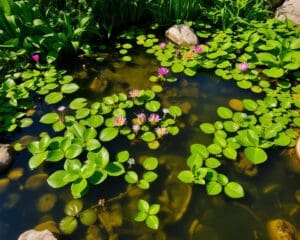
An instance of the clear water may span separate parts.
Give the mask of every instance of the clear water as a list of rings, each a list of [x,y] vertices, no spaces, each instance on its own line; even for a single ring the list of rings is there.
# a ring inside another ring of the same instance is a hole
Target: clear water
[[[159,150],[150,150],[143,144],[133,145],[123,140],[115,141],[108,148],[112,152],[128,148],[137,161],[146,156],[157,156],[160,162],[158,180],[152,184],[150,191],[142,192],[134,192],[130,190],[128,194],[118,199],[119,194],[127,191],[122,178],[109,180],[97,187],[93,187],[83,199],[85,209],[97,203],[100,198],[104,198],[109,201],[106,210],[103,214],[103,223],[90,228],[80,225],[73,235],[60,237],[64,240],[100,239],[141,240],[155,239],[184,240],[230,240],[241,239],[246,240],[267,239],[266,222],[271,219],[282,218],[292,222],[299,230],[300,226],[300,204],[296,201],[295,192],[300,189],[300,176],[289,171],[285,165],[285,159],[276,151],[269,153],[269,162],[259,167],[257,176],[251,178],[237,171],[231,162],[227,161],[219,171],[227,174],[231,180],[240,182],[246,190],[246,198],[239,200],[232,200],[223,195],[213,197],[207,196],[202,186],[189,186],[179,182],[176,178],[178,172],[186,168],[185,161],[188,155],[190,144],[197,143],[207,144],[212,141],[211,137],[203,134],[199,129],[199,122],[217,120],[215,110],[219,105],[227,106],[229,100],[235,98],[256,97],[250,93],[237,88],[234,83],[221,80],[208,73],[201,73],[193,79],[180,75],[176,84],[166,84],[164,93],[158,95],[164,106],[176,104],[182,107],[185,114],[179,121],[181,130],[179,136],[167,138],[163,141]],[[27,162],[31,155],[26,150],[15,155],[14,162],[11,171],[18,169],[23,169],[23,174],[18,180],[9,180],[9,184],[5,187],[0,187],[0,239],[11,240],[16,239],[22,232],[48,220],[53,220],[57,222],[64,216],[63,209],[66,202],[72,198],[69,192],[69,187],[57,190],[50,188],[45,181],[46,174],[50,174],[54,169],[53,165],[47,164],[35,171],[28,170]],[[86,97],[92,100],[96,100],[116,92],[126,92],[134,88],[148,88],[152,85],[148,80],[149,76],[154,73],[158,66],[156,61],[149,56],[138,52],[134,57],[134,62],[128,63],[119,62],[112,56],[106,65],[87,63],[82,67],[82,63],[78,63],[72,70],[74,76],[82,87],[76,95]],[[153,231],[148,229],[141,224],[133,222],[133,217],[136,211],[135,206],[139,198],[144,198],[152,202],[159,202],[161,206],[159,231]],[[58,106],[51,107],[39,102],[34,119],[36,123],[32,127],[18,131],[12,135],[2,136],[2,141],[13,142],[25,135],[37,135],[43,131],[53,132],[38,122],[40,116]],[[43,195],[49,193],[56,196],[57,200],[52,208],[48,211],[42,208],[38,203]],[[2,180],[7,178],[11,173],[9,172],[0,176]],[[35,175],[41,177],[37,180],[31,177]],[[65,99],[64,105],[68,103],[70,99]],[[95,236],[90,234],[96,232]]]

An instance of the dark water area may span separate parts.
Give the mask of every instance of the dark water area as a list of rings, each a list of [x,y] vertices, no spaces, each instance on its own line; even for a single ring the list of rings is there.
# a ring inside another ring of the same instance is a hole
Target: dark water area
[[[212,142],[212,137],[201,132],[198,125],[202,122],[214,122],[217,118],[215,109],[219,106],[227,106],[230,99],[235,98],[240,99],[248,97],[257,98],[258,96],[248,91],[239,89],[233,82],[221,80],[210,73],[198,73],[196,78],[190,78],[180,75],[176,83],[164,83],[164,92],[157,95],[163,106],[178,105],[183,109],[183,117],[179,118],[180,133],[174,137],[165,137],[158,150],[150,150],[142,143],[132,144],[124,139],[112,141],[107,147],[112,154],[127,148],[138,163],[147,156],[154,156],[159,158],[158,180],[152,184],[149,191],[133,191],[128,189],[122,177],[107,180],[102,184],[92,187],[87,195],[83,197],[84,209],[96,204],[100,198],[113,199],[107,206],[107,224],[86,227],[80,224],[77,230],[71,236],[61,235],[62,240],[102,239],[139,240],[157,239],[180,240],[257,240],[267,240],[266,224],[270,219],[284,218],[300,229],[300,203],[296,201],[295,192],[300,190],[300,176],[288,170],[283,156],[276,150],[269,153],[269,160],[258,168],[258,176],[249,177],[237,171],[232,162],[226,160],[220,170],[232,180],[242,184],[246,192],[246,197],[239,200],[231,200],[223,194],[216,196],[208,196],[201,185],[190,186],[182,183],[177,179],[178,172],[185,169],[190,145],[195,143],[208,144]],[[58,222],[64,217],[63,209],[66,203],[72,199],[69,187],[54,189],[47,185],[46,179],[58,166],[48,163],[33,171],[28,168],[28,160],[31,156],[28,150],[15,154],[13,165],[7,173],[0,175],[0,239],[11,240],[16,239],[23,232],[47,220]],[[120,61],[113,55],[108,57],[105,64],[91,62],[79,61],[70,71],[81,88],[76,94],[64,99],[63,103],[50,107],[42,102],[38,103],[32,126],[18,131],[5,137],[7,141],[13,142],[26,135],[36,137],[45,130],[50,135],[56,135],[51,128],[39,123],[39,119],[44,113],[56,110],[59,105],[68,105],[71,99],[78,96],[87,98],[91,101],[99,100],[103,97],[120,92],[128,93],[129,89],[141,89],[150,88],[152,84],[148,79],[151,74],[155,74],[158,64],[151,56],[138,52],[133,57],[133,62],[127,63]],[[158,231],[153,231],[146,228],[143,223],[136,223],[133,219],[136,212],[136,204],[139,198],[147,199],[151,202],[161,204],[160,219],[160,227]],[[50,209],[46,207],[50,200],[45,203],[41,200],[45,194],[55,198],[55,203]],[[119,194],[127,191],[128,195],[118,198]],[[17,178],[11,173],[22,172]],[[109,231],[109,226],[113,226]]]

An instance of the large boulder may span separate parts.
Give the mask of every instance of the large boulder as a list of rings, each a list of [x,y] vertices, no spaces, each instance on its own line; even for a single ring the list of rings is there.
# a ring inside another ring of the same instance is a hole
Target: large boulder
[[[282,20],[288,19],[293,20],[296,25],[300,25],[300,1],[298,0],[287,0],[279,7],[278,7],[275,13],[275,17]]]
[[[267,224],[267,228],[269,239],[270,240],[295,240],[297,239],[296,234],[296,230],[294,226],[289,222],[285,220],[281,219],[276,219],[269,221]]]
[[[39,231],[33,230],[29,230],[23,233],[19,236],[18,240],[57,240],[57,238],[48,230]]]
[[[7,144],[0,144],[0,173],[5,171],[11,163],[12,161],[12,149],[11,145]]]
[[[178,25],[174,25],[167,30],[165,34],[168,39],[169,39],[176,44],[180,46],[185,46],[194,45],[198,44],[198,40],[192,28],[186,25],[182,24]]]

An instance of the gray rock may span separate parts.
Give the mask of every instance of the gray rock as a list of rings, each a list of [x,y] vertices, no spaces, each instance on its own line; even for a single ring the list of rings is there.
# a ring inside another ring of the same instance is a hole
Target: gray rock
[[[285,0],[270,0],[270,2],[273,8],[275,8],[281,5],[284,1]]]
[[[293,20],[296,25],[300,25],[300,1],[298,0],[287,0],[279,7],[278,7],[275,13],[275,17],[282,20],[288,19]]]
[[[11,163],[12,161],[12,149],[11,145],[7,144],[0,144],[0,173],[5,171]]]
[[[194,45],[198,44],[198,40],[197,37],[194,32],[193,29],[186,25],[182,24],[178,25],[174,25],[167,30],[165,34],[168,39],[169,39],[176,44],[182,46]]]
[[[52,233],[48,230],[39,231],[33,230],[29,230],[21,234],[18,238],[18,240],[57,240]]]

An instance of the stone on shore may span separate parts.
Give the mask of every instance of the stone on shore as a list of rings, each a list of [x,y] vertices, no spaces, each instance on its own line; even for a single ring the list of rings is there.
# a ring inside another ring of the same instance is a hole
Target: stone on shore
[[[197,37],[192,28],[186,25],[182,24],[178,25],[174,25],[167,30],[165,34],[168,39],[169,39],[176,44],[180,46],[185,46],[194,45],[198,44],[198,40]]]
[[[275,17],[282,20],[289,19],[293,21],[296,25],[300,25],[300,1],[298,0],[286,0],[281,6],[277,8],[275,13]]]
[[[0,173],[6,171],[10,164],[11,164],[12,160],[12,148],[10,144],[0,144]]]
[[[33,230],[29,230],[23,233],[19,236],[18,240],[57,240],[52,233],[48,230],[39,231]]]

